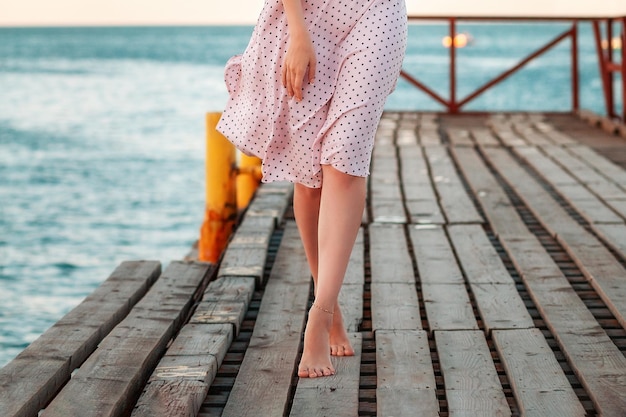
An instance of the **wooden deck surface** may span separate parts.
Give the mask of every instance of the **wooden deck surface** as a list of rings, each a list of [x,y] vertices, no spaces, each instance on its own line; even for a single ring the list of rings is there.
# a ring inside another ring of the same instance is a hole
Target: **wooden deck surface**
[[[533,114],[449,115],[387,112],[379,124],[368,187],[368,203],[341,295],[344,317],[357,354],[350,358],[333,358],[338,374],[325,379],[297,379],[296,372],[308,307],[312,299],[312,283],[290,206],[292,190],[291,184],[263,184],[243,218],[219,266],[174,261],[161,273],[158,263],[126,263],[88,300],[0,371],[0,416],[8,416],[65,416],[198,416],[202,417],[441,416],[625,417],[626,405],[626,140],[598,129],[570,114]],[[60,342],[62,329],[75,335],[70,342]],[[87,317],[90,321],[81,327],[78,317]]]

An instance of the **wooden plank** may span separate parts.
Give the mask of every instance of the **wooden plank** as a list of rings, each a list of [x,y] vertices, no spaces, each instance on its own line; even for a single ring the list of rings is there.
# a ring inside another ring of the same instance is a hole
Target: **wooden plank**
[[[254,278],[246,277],[226,277],[216,279],[209,284],[203,295],[203,301],[222,301],[243,302],[247,311],[248,307],[255,289],[255,282]]]
[[[477,144],[481,146],[499,146],[500,142],[497,139],[492,133],[492,132],[485,128],[475,128],[471,129],[470,133],[473,137]]]
[[[523,330],[497,330],[493,332],[493,338],[506,372],[522,415],[529,417],[553,416],[584,417],[586,413],[578,398],[544,337],[539,329],[525,329]]]
[[[568,215],[538,183],[520,167],[515,163],[509,155],[496,149],[485,149],[485,153],[507,182],[516,189],[518,193],[525,203],[545,227],[554,235],[565,248],[622,326],[626,326],[626,288],[624,284],[626,277],[626,270],[608,250],[601,245],[597,238],[572,219]]]
[[[509,147],[524,146],[528,146],[528,143],[521,137],[517,133],[512,130],[511,126],[496,123],[491,125],[494,133],[505,146]]]
[[[392,145],[377,145],[375,148],[376,152],[373,157],[372,166],[372,170],[369,182],[370,188],[370,202],[372,209],[372,214],[374,222],[395,223],[402,223],[406,222],[406,216],[402,200],[402,192],[400,188],[400,183],[396,153],[396,148]]]
[[[481,205],[485,214],[497,236],[517,236],[528,232],[527,228],[522,221],[520,217],[506,193],[498,183],[482,161],[475,150],[471,149],[464,149],[460,151],[455,148],[451,148],[452,154],[459,165],[464,175],[468,180],[470,186]]]
[[[573,177],[564,171],[561,167],[544,155],[539,152],[536,148],[516,148],[514,151],[538,171],[542,177],[554,187],[572,207],[574,207],[585,219],[591,223],[624,223],[624,220],[614,212],[603,202],[594,195]]]
[[[194,301],[194,295],[212,269],[208,264],[172,262],[159,279],[131,311],[127,317],[101,342],[98,348],[72,376],[70,380],[43,412],[41,416],[84,416],[88,415],[109,416],[118,416],[130,409],[136,402],[146,381],[163,353],[168,343],[187,315]]]
[[[291,201],[293,186],[284,184],[281,186],[285,188],[286,192],[257,192],[253,199],[246,210],[246,216],[254,217],[258,216],[265,217],[273,217],[277,226],[279,224],[284,216],[285,212]],[[265,183],[260,187],[265,188]],[[279,185],[274,186],[279,188]]]
[[[290,413],[291,417],[322,417],[326,416],[353,417],[358,415],[359,403],[359,386],[362,337],[360,333],[351,333],[349,336],[356,355],[349,357],[330,357],[337,373],[331,377],[317,378],[299,378],[297,385]]]
[[[496,202],[507,197],[475,153],[466,152],[453,153],[475,192],[485,193],[479,200],[483,209],[491,224],[524,281],[531,297],[557,341],[596,404],[616,404],[615,389],[605,390],[605,386],[610,385],[613,371],[608,369],[612,366],[624,373],[623,367],[620,363],[621,352],[613,345],[612,350],[606,347],[612,344],[606,333],[602,329],[547,252],[525,226],[516,211],[510,205],[498,204]],[[606,355],[607,363],[599,366],[599,372],[593,373],[583,368],[588,360],[599,364],[598,355]],[[582,346],[606,346],[601,352],[583,352]]]
[[[222,415],[223,417],[266,416],[283,416],[287,406],[301,339],[311,283],[310,274],[305,255],[296,226],[293,222],[288,221],[264,294],[250,342]]]
[[[419,309],[419,304],[415,284],[399,283],[371,283],[371,306],[372,328],[374,331],[381,330],[413,330],[422,328]]]
[[[544,145],[553,143],[546,137],[541,133],[533,129],[532,125],[527,123],[514,123],[513,126],[514,130],[530,144],[535,146],[540,145]]]
[[[575,185],[579,183],[573,176],[566,172],[556,163],[541,153],[539,149],[535,147],[522,147],[514,149],[514,152],[531,164],[538,171],[544,176],[550,178],[550,182],[555,185]]]
[[[626,191],[626,170],[599,154],[591,148],[586,146],[578,146],[574,147],[568,147],[567,151],[582,160],[623,190]]]
[[[404,227],[399,225],[377,224],[369,225],[370,261],[372,283],[396,283],[415,284],[415,279],[412,262],[410,257],[405,235]]]
[[[236,276],[253,277],[256,281],[257,286],[261,287],[267,253],[267,246],[260,245],[256,246],[248,245],[236,245],[227,247],[222,259],[218,273],[218,278],[232,276]]]
[[[157,278],[161,271],[161,263],[154,261],[127,261],[119,265],[106,281],[105,281],[84,300],[20,353],[17,357],[0,370],[0,415],[10,417],[37,415],[38,411],[43,407],[70,378],[71,372],[83,363],[88,356],[95,350],[98,344],[128,313],[132,307],[147,291]]]
[[[544,135],[552,142],[557,145],[567,146],[578,145],[579,143],[575,140],[569,136],[555,129],[552,125],[546,123],[541,126],[541,130]]]
[[[466,191],[447,152],[446,147],[429,147],[425,149],[433,180],[440,199],[440,203],[447,219],[449,223],[482,223],[483,220],[475,208],[473,203]]]
[[[436,382],[431,357],[427,333],[421,330],[405,331],[385,331],[381,330],[376,332],[376,357],[377,379],[376,395],[377,415],[382,416],[411,416],[419,409],[419,416],[439,416],[439,403],[436,393]]]
[[[478,329],[470,299],[466,289],[464,279],[444,230],[439,227],[426,228],[422,227],[410,228],[410,233],[417,262],[424,302],[430,330],[455,330]]]
[[[195,416],[198,412],[221,363],[233,338],[233,328],[229,325],[217,325],[207,324],[201,325],[187,324],[181,331],[155,369],[143,393],[139,399],[132,413],[132,417],[175,416]]]
[[[446,131],[451,144],[455,146],[473,146],[474,144],[468,130],[466,129],[460,128],[454,127],[456,128],[447,128]]]
[[[479,313],[488,332],[494,329],[529,328],[534,327],[534,323],[528,312],[522,299],[517,290],[514,282],[503,263],[499,255],[488,239],[481,226],[475,225],[455,225],[448,228],[451,239],[463,269],[472,289]]]
[[[621,255],[622,259],[626,259],[626,225],[600,224],[592,226],[593,230],[614,250]]]
[[[242,301],[204,300],[197,306],[196,310],[190,320],[190,323],[201,324],[223,324],[230,323],[233,327],[235,334],[238,335],[247,310],[246,303]]]
[[[614,182],[610,181],[603,175],[579,159],[574,157],[572,154],[562,147],[556,146],[545,146],[541,149],[562,166],[582,183],[590,187],[591,190],[595,192],[604,199],[609,198],[624,198],[626,195],[623,189],[617,186]],[[602,190],[602,192],[598,194],[598,190]]]
[[[441,137],[438,131],[438,128],[436,124],[423,124],[418,128],[419,143],[423,146],[427,147],[432,146],[439,146],[442,144]]]
[[[449,415],[454,416],[460,415],[475,416],[487,415],[492,416],[511,416],[511,411],[509,407],[494,365],[489,349],[482,331],[436,331],[435,337],[440,363],[445,385]]]
[[[402,186],[404,191],[405,205],[408,211],[411,223],[425,223],[444,224],[445,220],[438,203],[436,194],[430,179],[427,165],[421,148],[414,146],[407,146],[402,148],[400,153]]]

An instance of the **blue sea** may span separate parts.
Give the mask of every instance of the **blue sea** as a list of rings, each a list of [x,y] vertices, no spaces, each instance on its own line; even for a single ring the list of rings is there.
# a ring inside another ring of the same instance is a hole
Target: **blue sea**
[[[223,65],[231,55],[242,52],[247,43],[253,27],[222,27],[0,28],[0,366],[5,364],[99,285],[123,259],[156,259],[165,263],[183,257],[197,238],[204,213],[204,113],[223,109],[227,96],[223,80]],[[472,44],[458,52],[458,97],[462,97],[566,29],[564,23],[495,24],[460,24],[457,31],[471,34]],[[467,110],[567,110],[571,108],[569,41],[562,44],[468,106]],[[448,27],[433,23],[409,26],[409,45],[404,68],[446,97],[448,89],[448,51],[441,46]],[[590,28],[581,24],[580,45],[581,96],[583,107],[602,112],[601,88]],[[440,106],[402,80],[388,102],[387,109],[441,110]]]

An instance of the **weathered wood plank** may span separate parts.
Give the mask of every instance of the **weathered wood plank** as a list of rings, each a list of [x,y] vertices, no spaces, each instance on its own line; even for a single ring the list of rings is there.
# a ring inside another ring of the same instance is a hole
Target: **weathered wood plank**
[[[557,237],[559,241],[565,248],[622,326],[626,326],[626,286],[623,281],[626,277],[626,270],[608,250],[590,233],[568,216],[567,212],[528,174],[512,160],[510,156],[501,150],[490,148],[483,151],[508,183],[515,188],[522,199],[547,230]]]
[[[617,252],[620,254],[623,259],[626,259],[626,225],[602,224],[593,225],[593,230],[610,246]]]
[[[326,416],[353,417],[358,415],[359,401],[359,385],[362,337],[360,333],[349,334],[355,352],[354,356],[341,358],[333,357],[331,359],[337,373],[331,377],[317,378],[299,378],[294,396],[290,416],[295,417],[322,417]]]
[[[505,192],[487,169],[475,150],[471,149],[466,149],[458,150],[452,147],[451,151],[475,195],[482,206],[485,214],[498,236],[517,236],[528,232],[527,228],[521,220],[517,212]]]
[[[376,334],[376,354],[377,384],[376,393],[377,415],[382,416],[412,416],[419,410],[418,414],[425,417],[439,415],[439,404],[436,394],[436,384],[427,335],[425,331],[418,330],[412,331],[388,331],[378,330]]]
[[[511,411],[507,402],[490,353],[489,349],[482,331],[436,331],[435,338],[445,385],[449,414],[453,416],[462,415],[472,415],[511,416]]]
[[[520,408],[521,414],[527,417],[558,416],[584,417],[586,413],[557,360],[539,329],[525,329],[521,330],[495,330],[492,336],[512,387],[514,395]]]
[[[239,334],[240,327],[244,319],[247,310],[246,303],[242,301],[203,300],[197,307],[196,310],[190,320],[190,323],[199,324],[220,324],[229,323],[233,326],[235,334]]]
[[[181,331],[155,369],[144,391],[133,410],[132,417],[175,416],[195,416],[198,412],[212,382],[233,338],[233,330],[231,325],[225,325],[205,324],[201,325],[187,324]]]
[[[70,378],[71,372],[83,363],[88,356],[95,350],[99,342],[127,315],[130,310],[147,291],[157,278],[161,271],[161,263],[154,261],[128,261],[119,265],[109,278],[83,301],[24,350],[12,361],[0,370],[0,415],[8,417],[33,416],[43,407]]]
[[[263,297],[252,336],[237,377],[223,412],[222,417],[267,416],[283,416],[289,400],[289,393],[298,355],[298,349],[301,339],[311,283],[310,273],[296,225],[288,221]]]
[[[452,242],[459,257],[462,267],[471,286],[478,309],[487,331],[495,329],[528,328],[534,327],[533,321],[528,312],[522,299],[517,290],[514,282],[495,249],[489,241],[481,226],[477,225],[453,225],[448,228]]]
[[[381,330],[413,330],[422,328],[419,309],[419,304],[415,284],[399,283],[371,283],[371,306],[372,328],[374,331]]]
[[[499,146],[500,142],[497,139],[492,133],[492,132],[485,128],[475,128],[471,129],[470,133],[474,138],[477,144],[481,146]]]
[[[571,153],[592,167],[623,190],[626,191],[626,170],[615,164],[611,161],[597,153],[596,151],[586,146],[577,146],[575,147],[568,147],[567,151]]]
[[[537,170],[543,178],[553,186],[565,199],[571,205],[590,223],[624,223],[624,219],[619,216],[613,211],[609,207],[574,178],[546,156],[540,153],[538,149],[534,148],[516,148],[515,152],[519,155]]]
[[[457,330],[478,329],[470,299],[466,289],[464,279],[444,230],[439,227],[426,228],[420,226],[409,229],[417,262],[424,302],[430,330]]]
[[[466,129],[456,127],[454,128],[447,128],[446,131],[451,144],[454,146],[473,146],[474,144],[468,130]]]
[[[371,283],[372,325],[373,329],[416,329],[421,328],[418,300],[412,263],[409,253],[403,226],[393,225],[372,224],[369,228],[370,254],[372,285]]]
[[[257,216],[265,217],[269,216],[274,218],[277,226],[280,223],[291,200],[293,192],[293,184],[283,183],[278,184],[262,184],[260,190],[268,189],[267,192],[261,191],[257,191],[255,197],[250,203],[246,211],[246,216],[254,217]],[[268,191],[272,189],[273,192]]]
[[[402,194],[398,169],[398,165],[395,146],[391,145],[383,146],[379,145],[374,148],[378,150],[373,157],[371,176],[369,181],[372,212],[374,222],[389,223],[402,223],[406,222],[406,216],[402,200]]]
[[[437,130],[438,128],[436,124],[423,124],[418,128],[419,143],[423,146],[441,146],[441,136]]]
[[[440,199],[440,203],[447,219],[449,223],[482,223],[483,220],[475,208],[473,203],[466,191],[447,152],[445,147],[429,147],[425,149],[433,180]]]
[[[406,146],[401,149],[399,154],[401,162],[401,175],[406,207],[407,208],[411,223],[425,223],[444,224],[445,220],[438,203],[437,198],[430,177],[425,159],[421,148],[414,146]]]
[[[575,157],[563,147],[551,145],[553,146],[543,146],[541,149],[574,176],[582,183],[590,187],[597,194],[604,199],[611,198],[624,198],[626,195],[623,189],[587,164],[581,160]]]
[[[533,129],[532,125],[526,122],[519,123],[513,123],[514,130],[522,136],[529,144],[537,146],[538,145],[546,145],[552,143],[546,136],[534,129]]]
[[[172,262],[148,292],[137,304],[123,321],[104,338],[97,349],[73,375],[71,379],[43,412],[41,416],[118,416],[130,410],[137,400],[142,388],[173,335],[189,312],[199,287],[212,269],[211,265],[194,263]]]
[[[517,133],[513,131],[511,125],[505,125],[498,123],[489,123],[495,134],[505,146],[509,147],[524,146],[528,146],[528,143],[521,137]]]
[[[477,155],[466,153],[454,153],[473,190],[484,190],[486,197],[478,199],[491,224],[525,283],[530,295],[550,330],[595,403],[607,407],[617,403],[621,407],[614,394],[620,390],[624,391],[612,376],[616,372],[626,374],[623,363],[623,355],[612,342],[566,279],[561,271],[534,235],[526,228],[495,180]],[[499,194],[504,200],[502,205],[495,204],[487,197]],[[597,371],[588,369],[586,365],[588,361],[599,365]],[[586,346],[604,346],[600,351],[582,348]],[[605,355],[606,362],[602,362],[598,355]],[[611,389],[607,390],[603,387],[617,384]],[[498,215],[507,211],[508,215]]]
[[[412,262],[410,257],[403,226],[398,225],[378,224],[371,224],[369,228],[370,254],[372,283],[415,283],[415,279]]]

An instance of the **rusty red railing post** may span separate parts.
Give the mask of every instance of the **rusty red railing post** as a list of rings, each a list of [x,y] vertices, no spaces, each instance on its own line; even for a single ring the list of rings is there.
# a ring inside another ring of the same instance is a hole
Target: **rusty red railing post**
[[[605,54],[602,43],[603,39],[599,20],[593,20],[593,29],[599,66],[600,76],[602,82],[606,112],[608,117],[611,118],[613,106],[612,101],[612,87],[610,81]]]
[[[622,21],[622,63],[621,61],[622,67],[622,123],[626,125],[626,15],[621,19]]]
[[[448,107],[448,112],[453,114],[458,113],[459,108],[456,99],[456,41],[456,18],[450,18],[449,21],[450,51],[450,95]]]
[[[572,26],[571,37],[572,41],[571,45],[572,51],[572,61],[571,65],[572,77],[572,107],[573,111],[577,111],[580,109],[579,94],[579,70],[578,47],[578,21],[574,19]]]

